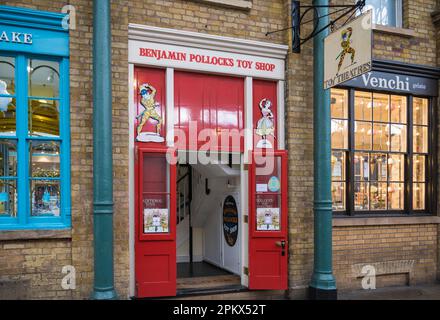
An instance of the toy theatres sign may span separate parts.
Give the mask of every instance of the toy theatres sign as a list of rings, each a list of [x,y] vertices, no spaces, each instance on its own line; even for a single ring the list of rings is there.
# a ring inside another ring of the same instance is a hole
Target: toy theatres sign
[[[324,88],[327,89],[339,85],[349,80],[371,71],[372,67],[372,24],[371,11],[369,11],[329,35],[324,42]]]

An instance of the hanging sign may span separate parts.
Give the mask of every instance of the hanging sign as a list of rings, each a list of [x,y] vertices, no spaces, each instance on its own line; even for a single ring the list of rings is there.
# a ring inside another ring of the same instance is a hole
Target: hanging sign
[[[341,84],[349,80],[371,71],[372,67],[372,15],[370,10],[344,26],[330,34],[324,41],[324,90]]]
[[[238,234],[238,213],[237,206],[235,200],[233,196],[229,195],[225,199],[223,207],[223,228],[225,240],[230,247],[234,246],[237,240]]]

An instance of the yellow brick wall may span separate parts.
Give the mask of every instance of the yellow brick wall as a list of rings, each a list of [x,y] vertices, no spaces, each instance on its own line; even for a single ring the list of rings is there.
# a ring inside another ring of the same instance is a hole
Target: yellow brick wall
[[[415,260],[414,267],[411,279],[411,285],[416,285],[430,283],[434,282],[436,278],[438,241],[437,236],[437,226],[432,224],[424,224],[420,225],[399,225],[352,227],[336,227],[333,231],[333,255],[334,271],[339,289],[361,289],[361,278],[356,278],[352,268],[353,264],[365,264],[374,265],[375,263],[382,262],[402,260]],[[397,280],[396,282],[391,281],[386,284],[390,285],[406,285],[406,283],[402,283],[402,278],[395,278],[396,274],[392,273],[381,277]],[[376,285],[379,287],[380,283]]]

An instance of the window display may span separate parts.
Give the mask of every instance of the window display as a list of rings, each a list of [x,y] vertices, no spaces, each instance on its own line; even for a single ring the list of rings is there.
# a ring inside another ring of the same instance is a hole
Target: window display
[[[429,99],[415,97],[411,99],[405,96],[354,90],[331,89],[332,139],[332,154],[331,161],[333,210],[337,212],[376,212],[403,211],[407,209],[412,211],[425,210],[427,171],[426,165],[429,154]],[[410,189],[406,182],[406,175],[412,175],[412,185]],[[408,203],[412,196],[412,208],[406,208],[404,203]],[[351,93],[354,103],[351,107],[349,103]],[[408,118],[408,111],[412,112],[412,116]],[[347,184],[352,182],[351,186],[347,190]],[[353,110],[352,119],[349,110]],[[340,125],[343,121],[348,125]],[[413,145],[407,145],[409,140]],[[352,207],[346,207],[352,202]]]

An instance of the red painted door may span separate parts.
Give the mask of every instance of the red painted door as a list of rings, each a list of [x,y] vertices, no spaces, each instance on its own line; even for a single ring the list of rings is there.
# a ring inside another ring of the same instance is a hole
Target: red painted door
[[[287,198],[287,151],[273,151],[264,153],[258,152],[253,152],[249,173],[249,206],[250,210],[249,225],[249,289],[263,289],[284,290],[288,289],[288,251]]]
[[[176,189],[176,165],[168,163],[165,148],[157,149],[147,149],[137,148],[136,153],[136,213],[135,225],[136,229],[135,256],[136,298],[149,297],[172,296],[176,295]]]

